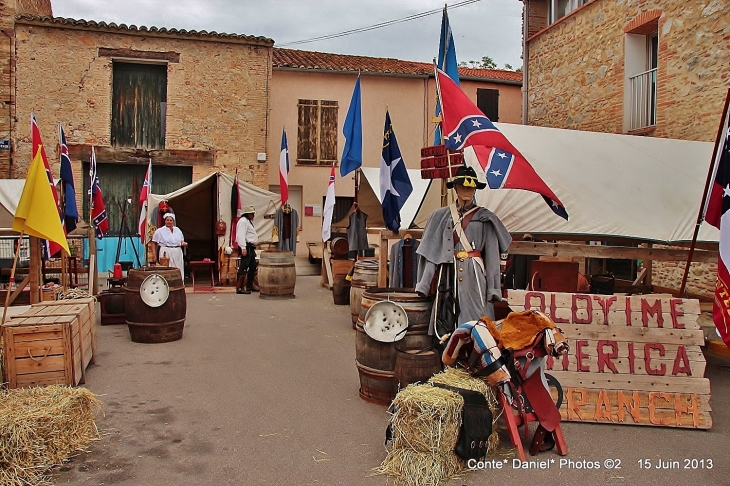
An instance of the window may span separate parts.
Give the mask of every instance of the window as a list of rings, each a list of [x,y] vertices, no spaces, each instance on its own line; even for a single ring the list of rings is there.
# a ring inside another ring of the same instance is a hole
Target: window
[[[548,0],[549,20],[551,24],[563,17],[584,4],[590,0]]]
[[[113,69],[111,141],[113,147],[152,149],[165,149],[165,128],[167,81],[167,64],[138,64],[119,62],[113,62]]]
[[[312,100],[300,99],[298,105],[297,164],[312,165],[329,165],[337,161],[337,139],[338,101]]]
[[[499,122],[499,90],[495,89],[487,89],[477,88],[477,107],[493,122]]]
[[[650,129],[656,126],[657,118],[657,78],[659,41],[658,36],[658,21],[661,11],[653,11],[642,14],[629,24],[625,30],[625,59],[624,118],[624,132]]]

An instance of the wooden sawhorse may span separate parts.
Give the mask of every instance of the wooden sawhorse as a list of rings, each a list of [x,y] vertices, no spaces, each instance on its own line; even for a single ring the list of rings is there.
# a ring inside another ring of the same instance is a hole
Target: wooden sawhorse
[[[511,407],[503,393],[499,390],[495,390],[498,395],[499,402],[503,409],[503,415],[505,419],[512,444],[517,450],[519,458],[523,462],[527,460],[521,438],[517,427],[524,426],[524,431],[525,439],[529,441],[529,423],[533,422],[538,423],[537,415],[532,411],[523,415],[518,413]],[[559,455],[563,456],[567,455],[568,450],[560,424],[553,432],[556,449]]]

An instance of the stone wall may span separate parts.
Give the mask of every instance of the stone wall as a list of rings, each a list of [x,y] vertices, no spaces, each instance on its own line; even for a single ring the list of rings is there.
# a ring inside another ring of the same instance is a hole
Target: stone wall
[[[143,35],[139,33],[68,29],[59,24],[20,23],[15,26],[17,49],[16,113],[20,122],[12,128],[16,143],[14,177],[23,177],[31,160],[29,118],[31,112],[35,113],[49,157],[54,164],[53,171],[58,174],[56,147],[58,122],[62,123],[69,144],[110,145],[113,57],[99,55],[99,48],[179,54],[179,62],[172,61],[167,64],[167,104],[165,149],[207,150],[213,153],[213,164],[193,166],[194,181],[219,169],[231,174],[239,167],[242,180],[268,189],[268,164],[257,161],[257,154],[267,152],[268,122],[268,89],[271,75],[270,48],[238,42],[201,40],[197,37]]]
[[[728,85],[728,66],[730,62],[730,5],[724,0],[594,0],[528,39],[529,58],[528,75],[528,124],[533,125],[613,133],[622,133],[624,85],[624,27],[642,13],[657,9],[662,11],[659,21],[659,53],[657,79],[657,124],[652,136],[701,141],[714,141]]]
[[[703,263],[693,262],[690,267],[687,280],[686,289],[690,294],[697,294],[706,297],[710,299],[714,298],[714,294],[717,276],[717,263]],[[680,288],[686,264],[685,262],[658,262],[653,262],[652,273],[652,284],[654,285],[676,289]]]

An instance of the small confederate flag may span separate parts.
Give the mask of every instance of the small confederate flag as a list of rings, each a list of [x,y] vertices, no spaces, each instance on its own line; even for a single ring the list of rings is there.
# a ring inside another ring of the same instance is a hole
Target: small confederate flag
[[[101,239],[105,233],[110,229],[102,193],[99,183],[95,153],[93,146],[90,165],[90,183],[92,194],[91,205],[91,215],[96,238]]]
[[[147,243],[147,227],[146,223],[147,217],[147,204],[148,196],[151,190],[151,171],[152,167],[150,159],[147,171],[145,177],[142,189],[141,190],[139,201],[141,209],[138,225],[138,229],[141,242],[143,245]]]
[[[705,220],[720,230],[718,273],[713,310],[713,319],[719,334],[722,338],[726,345],[730,347],[730,274],[728,270],[730,263],[730,128],[730,114],[727,109],[728,102],[726,101],[724,118],[717,147],[719,148],[714,161],[714,180],[705,210]],[[730,100],[730,90],[728,90],[728,97]]]

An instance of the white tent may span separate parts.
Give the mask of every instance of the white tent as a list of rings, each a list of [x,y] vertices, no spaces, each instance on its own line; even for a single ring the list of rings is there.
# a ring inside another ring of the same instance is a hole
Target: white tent
[[[25,179],[0,179],[0,232],[8,232],[12,231],[12,225],[15,212],[25,184]]]
[[[218,248],[228,245],[232,219],[230,203],[234,178],[224,173],[216,172],[168,194],[163,195],[151,194],[149,200],[149,208],[155,208],[163,200],[167,200],[177,213],[178,223],[184,225],[184,233],[186,240],[205,240],[214,238],[212,227],[214,222],[220,220],[225,221],[227,228],[227,235],[218,237]],[[239,179],[239,197],[242,207],[250,205],[254,206],[256,213],[254,224],[260,242],[270,242],[274,223],[273,216],[281,204],[280,195],[254,186]],[[206,204],[200,203],[213,200],[213,207],[211,212]],[[148,224],[152,214],[151,209],[148,213]],[[187,224],[182,223],[187,220]]]
[[[477,202],[497,214],[510,232],[552,235],[579,235],[585,237],[620,237],[665,243],[691,241],[712,156],[713,143],[660,138],[590,132],[500,123],[496,125],[513,145],[517,147],[564,204],[569,215],[567,222],[553,213],[540,195],[522,190],[477,190]],[[703,222],[698,241],[718,242],[720,231]],[[419,218],[434,209],[424,207],[419,214]]]

